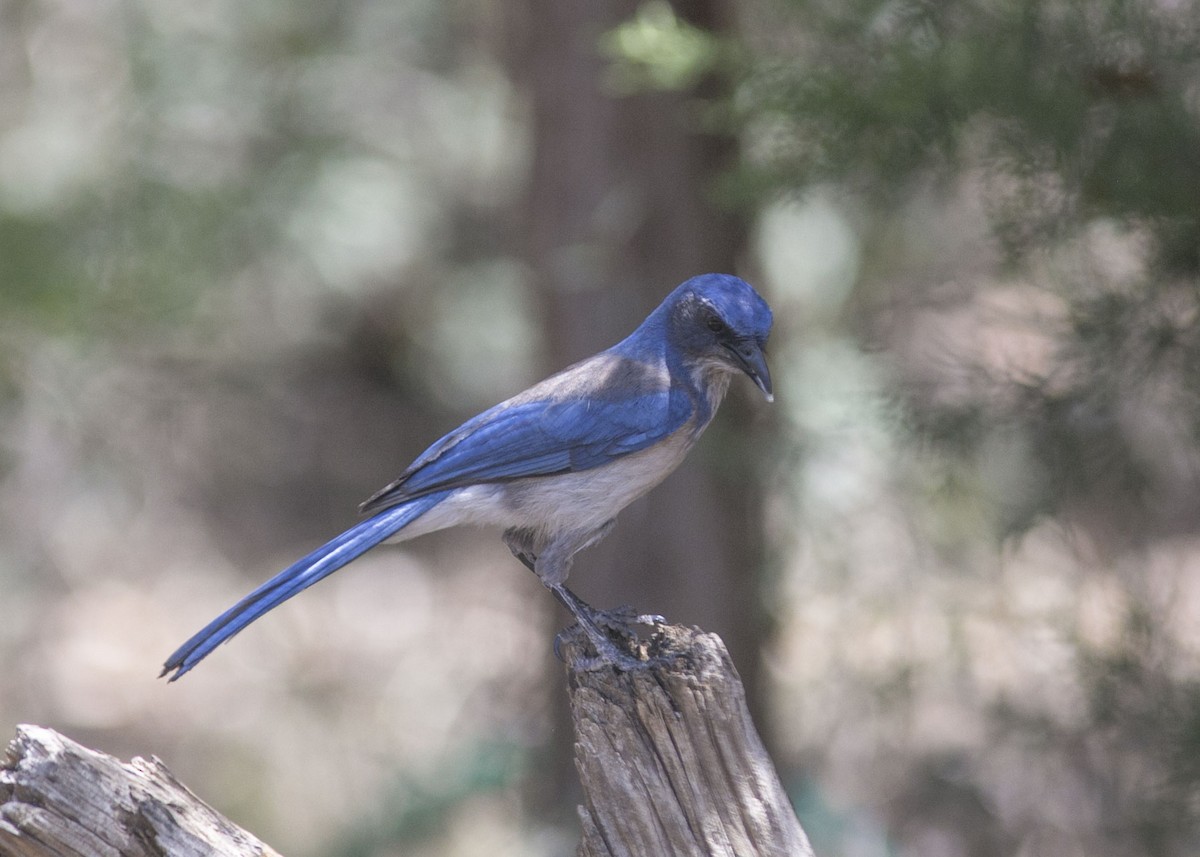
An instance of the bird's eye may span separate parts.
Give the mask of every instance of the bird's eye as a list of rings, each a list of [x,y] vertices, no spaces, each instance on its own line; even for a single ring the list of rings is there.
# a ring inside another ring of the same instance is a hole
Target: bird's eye
[[[723,321],[718,317],[714,315],[709,315],[706,320],[706,325],[709,330],[717,334],[723,333],[727,331],[727,327]]]

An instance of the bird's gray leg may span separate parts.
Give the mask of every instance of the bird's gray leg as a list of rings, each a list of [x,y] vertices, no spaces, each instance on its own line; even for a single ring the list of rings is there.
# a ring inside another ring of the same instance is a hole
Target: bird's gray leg
[[[504,532],[502,537],[508,547],[515,557],[519,560],[531,571],[536,572],[537,549],[533,531],[515,528],[510,528]]]
[[[644,668],[647,663],[617,646],[605,628],[636,641],[638,637],[631,627],[632,621],[662,621],[661,617],[644,617],[633,615],[627,610],[615,615],[593,608],[572,592],[564,583],[574,555],[599,541],[610,532],[615,522],[611,520],[595,530],[584,534],[558,538],[540,546],[534,532],[515,528],[505,531],[503,538],[514,555],[535,574],[573,616],[596,650],[598,658],[576,661],[575,668],[588,669],[613,664],[626,669]],[[559,640],[555,639],[555,652],[559,653]]]
[[[571,665],[578,670],[590,670],[608,666],[614,666],[627,670],[643,669],[651,664],[635,656],[626,649],[618,646],[602,626],[607,625],[603,612],[590,607],[563,584],[546,584],[550,590],[564,607],[569,610],[597,652],[596,658],[579,658]],[[561,636],[555,640],[555,653],[561,657]],[[636,642],[637,638],[634,634],[631,639]]]
[[[632,607],[626,606],[608,610],[602,610],[589,605],[564,586],[565,591],[573,598],[577,607],[588,612],[595,623],[615,631],[621,635],[637,639],[637,633],[632,625],[639,624],[648,625],[665,624],[665,618],[655,614],[640,614]],[[615,525],[615,519],[610,519],[594,531],[588,534],[579,543],[571,543],[570,552],[566,558],[559,582],[565,581],[573,556],[579,552],[596,544],[609,534]],[[549,565],[553,562],[554,557],[546,557],[542,561]]]

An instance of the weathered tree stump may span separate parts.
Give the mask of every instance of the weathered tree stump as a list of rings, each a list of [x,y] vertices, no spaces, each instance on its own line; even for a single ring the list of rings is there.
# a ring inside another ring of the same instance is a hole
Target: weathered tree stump
[[[750,718],[742,684],[719,636],[677,626],[660,626],[643,647],[655,665],[636,671],[568,669],[570,703],[576,738],[576,763],[585,793],[585,805],[578,808],[584,834],[577,853],[581,857],[809,857],[813,852]],[[578,639],[563,645],[568,662],[580,654]]]
[[[656,665],[630,672],[568,669],[570,702],[576,737],[576,759],[586,803],[578,809],[583,830],[578,857],[812,857],[812,851],[749,716],[742,685],[721,640],[715,635],[676,626],[659,626],[644,648]],[[130,764],[81,746],[48,728],[21,725],[0,764],[0,857],[206,857],[210,855],[277,857],[276,852],[217,813],[178,782],[158,759],[134,758]],[[563,647],[569,661],[580,654],[577,641],[567,640]]]
[[[276,852],[217,813],[176,780],[158,759],[134,758],[130,764],[84,747],[52,730],[37,726],[21,725],[0,764],[0,854],[4,857],[185,857],[279,857]]]

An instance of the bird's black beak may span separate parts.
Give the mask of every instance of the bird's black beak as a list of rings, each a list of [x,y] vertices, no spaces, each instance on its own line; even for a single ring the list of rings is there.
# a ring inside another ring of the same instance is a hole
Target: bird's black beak
[[[754,340],[741,340],[731,345],[730,350],[738,366],[750,377],[763,393],[769,403],[774,401],[772,383],[764,352],[761,346]]]

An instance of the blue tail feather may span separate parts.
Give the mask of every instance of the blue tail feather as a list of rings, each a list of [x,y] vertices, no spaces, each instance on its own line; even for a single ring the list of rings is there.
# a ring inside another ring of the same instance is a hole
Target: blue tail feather
[[[384,510],[356,525],[280,572],[223,613],[187,641],[166,660],[161,676],[175,671],[168,681],[174,681],[186,673],[219,645],[229,639],[260,616],[349,563],[371,548],[384,541],[435,506],[449,495],[450,490],[430,494]]]

